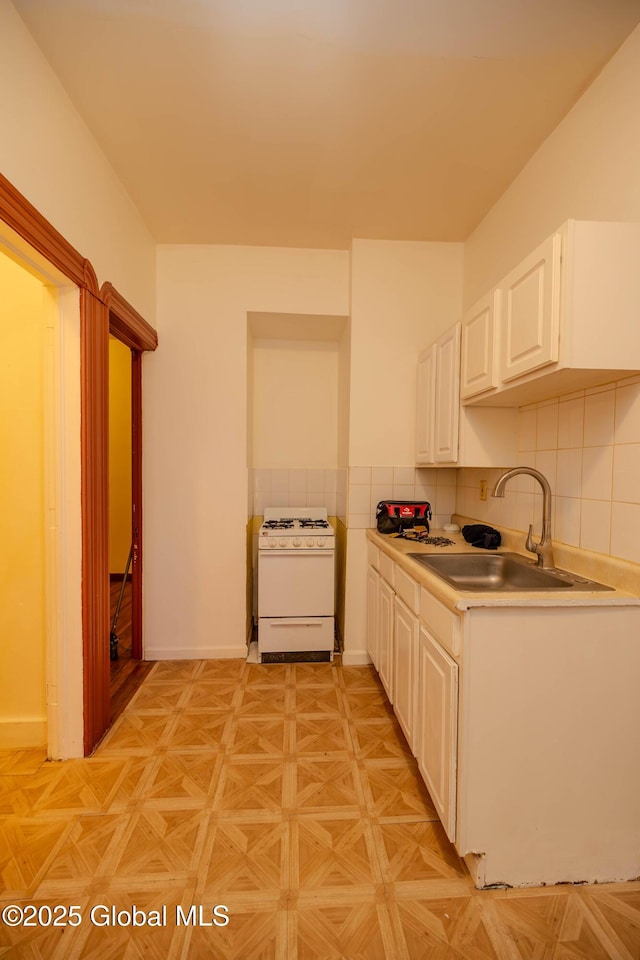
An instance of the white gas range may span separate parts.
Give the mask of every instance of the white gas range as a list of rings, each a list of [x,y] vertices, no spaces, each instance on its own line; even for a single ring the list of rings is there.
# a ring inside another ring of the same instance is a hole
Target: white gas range
[[[335,579],[335,537],[333,527],[329,524],[326,507],[267,507],[258,538],[258,654],[262,662],[282,662],[300,660],[333,660],[334,643]]]

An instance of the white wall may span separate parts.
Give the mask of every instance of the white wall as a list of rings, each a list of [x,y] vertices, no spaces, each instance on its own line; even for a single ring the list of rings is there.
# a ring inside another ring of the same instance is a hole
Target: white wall
[[[415,463],[415,392],[417,355],[461,316],[463,245],[454,243],[398,242],[353,240],[351,261],[351,360],[349,464],[357,465],[409,466]]]
[[[0,171],[53,225],[79,252],[91,260],[101,283],[108,280],[153,324],[155,311],[155,245],[128,195],[9,0],[0,0],[0,115],[2,119],[2,135],[0,139]]]
[[[335,468],[337,464],[338,440],[338,372],[339,350],[338,341],[253,340],[252,358],[253,374],[252,405],[253,447],[252,465],[256,468]]]
[[[415,439],[416,373],[418,353],[461,317],[464,245],[453,243],[401,242],[353,240],[351,262],[351,371],[350,394],[348,518],[346,572],[346,606],[344,632],[344,663],[367,663],[366,644],[366,551],[365,528],[371,526],[374,503],[386,496],[429,498],[434,507],[437,482],[442,479],[442,503],[452,492],[451,477],[440,471],[415,471]]]
[[[263,312],[344,316],[349,312],[349,257],[347,251],[333,251],[217,246],[160,246],[158,253],[158,332],[162,348],[144,358],[145,407],[144,442],[145,536],[144,584],[145,592],[145,655],[150,658],[243,656],[245,652],[246,577],[248,348],[247,312]]]
[[[640,85],[640,27],[631,35],[574,107],[533,156],[519,175],[465,243],[465,308],[470,306],[541,240],[568,218],[633,221],[640,221],[640,111],[638,104]]]
[[[465,243],[465,305],[469,306],[540,241],[568,218],[640,221],[640,27],[630,37]],[[640,382],[636,379],[534,404],[520,410],[517,460],[536,467],[548,477],[554,494],[554,540],[640,563]],[[458,480],[457,510],[465,515],[524,531],[532,521],[539,532],[541,503],[527,479],[517,481],[508,491],[504,501],[479,502],[479,480],[492,478],[487,471],[464,470]],[[607,316],[602,317],[602,336],[606,336]]]

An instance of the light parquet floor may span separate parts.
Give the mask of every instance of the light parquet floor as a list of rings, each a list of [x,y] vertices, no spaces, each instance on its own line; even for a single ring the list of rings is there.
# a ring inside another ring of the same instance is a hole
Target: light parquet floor
[[[0,905],[77,906],[83,919],[79,927],[8,927],[0,922],[0,957],[18,960],[201,960],[541,960],[640,960],[640,883],[509,890],[476,891],[445,835],[374,672],[369,668],[322,664],[259,665],[236,661],[158,662],[92,758],[47,764],[42,753],[0,754]],[[155,911],[166,905],[166,926],[128,927],[91,924],[91,908]],[[230,920],[226,927],[176,925],[176,907],[186,915],[193,904],[203,906],[203,919],[210,922],[213,905],[227,904]]]

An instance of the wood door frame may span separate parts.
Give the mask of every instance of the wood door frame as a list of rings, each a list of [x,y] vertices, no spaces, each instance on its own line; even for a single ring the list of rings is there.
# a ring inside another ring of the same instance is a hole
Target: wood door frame
[[[0,218],[79,288],[80,326],[81,427],[82,605],[84,754],[89,755],[108,727],[110,711],[109,678],[109,642],[108,483],[108,337],[112,322],[119,338],[137,351],[156,349],[157,333],[110,283],[104,283],[100,289],[95,269],[4,176],[0,173]]]
[[[142,634],[142,574],[143,552],[142,499],[142,353],[146,350],[154,350],[157,346],[157,333],[118,293],[109,282],[101,287],[101,297],[109,312],[109,334],[131,349],[131,417],[132,437],[131,442],[132,464],[132,625],[132,659],[141,659],[143,651]]]

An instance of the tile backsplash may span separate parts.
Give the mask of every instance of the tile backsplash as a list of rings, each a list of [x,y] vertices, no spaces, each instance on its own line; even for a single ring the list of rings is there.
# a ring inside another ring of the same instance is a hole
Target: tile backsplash
[[[249,472],[249,515],[262,516],[266,506],[326,506],[329,516],[346,517],[347,479],[347,468],[308,469],[304,468],[290,469],[279,469],[257,468]]]
[[[262,516],[265,506],[326,506],[329,514],[337,516],[345,525],[355,529],[375,526],[375,509],[379,501],[393,497],[405,500],[428,500],[432,507],[434,527],[449,521],[456,506],[456,470],[451,468],[417,469],[413,467],[354,466],[349,468],[327,469],[252,469],[249,475],[249,515]]]
[[[452,468],[433,468],[358,466],[349,468],[348,485],[348,528],[365,528],[375,526],[375,512],[378,501],[393,498],[404,500],[427,500],[431,505],[433,516],[432,525],[436,528],[449,521],[456,505],[456,470]]]
[[[517,464],[533,466],[545,475],[550,484],[553,496],[552,533],[554,539],[570,545],[640,563],[640,376],[524,407],[519,410]],[[539,533],[542,501],[539,485],[527,477],[518,477],[508,483],[504,500],[491,498],[490,491],[501,470],[461,469],[458,476],[456,509],[458,513],[490,523],[524,531],[534,522],[534,532]],[[490,493],[486,501],[480,501],[480,480],[487,480]]]

